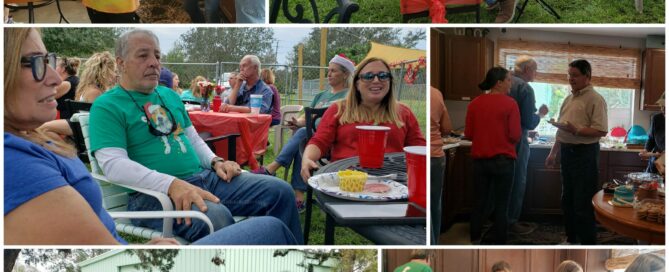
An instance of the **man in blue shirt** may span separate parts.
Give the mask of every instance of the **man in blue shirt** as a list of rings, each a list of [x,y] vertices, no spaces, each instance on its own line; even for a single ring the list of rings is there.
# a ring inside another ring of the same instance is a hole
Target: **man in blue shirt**
[[[265,114],[271,114],[272,106],[273,93],[269,86],[263,82],[260,78],[261,63],[258,57],[254,55],[245,55],[240,62],[239,74],[236,77],[243,82],[238,89],[233,89],[228,97],[227,103],[221,105],[219,112],[236,112],[247,113],[251,112],[250,105],[250,98],[252,94],[258,94],[262,95],[262,104],[260,109],[260,113]]]

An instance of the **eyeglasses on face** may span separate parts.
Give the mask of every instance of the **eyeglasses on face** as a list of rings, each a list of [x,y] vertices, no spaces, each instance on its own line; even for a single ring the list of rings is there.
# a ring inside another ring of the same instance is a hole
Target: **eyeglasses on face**
[[[25,57],[20,58],[21,64],[25,67],[30,67],[32,70],[33,77],[37,82],[44,80],[47,70],[47,65],[54,69],[56,68],[57,61],[57,57],[55,53],[47,53],[44,55],[36,55]]]
[[[362,74],[361,73],[358,77],[362,80],[366,82],[370,82],[374,80],[375,77],[377,77],[379,81],[385,82],[390,80],[391,78],[392,80],[392,74],[388,72],[383,72],[375,73],[377,74],[370,72]]]

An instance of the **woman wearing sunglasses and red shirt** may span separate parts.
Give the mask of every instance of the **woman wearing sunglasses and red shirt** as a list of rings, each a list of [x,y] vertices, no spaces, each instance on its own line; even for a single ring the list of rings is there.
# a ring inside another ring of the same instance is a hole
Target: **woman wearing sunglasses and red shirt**
[[[402,152],[404,146],[426,145],[426,141],[420,130],[417,119],[408,106],[400,103],[395,99],[392,91],[393,83],[392,76],[389,65],[383,60],[376,58],[371,58],[360,63],[354,75],[351,88],[345,99],[335,103],[325,112],[316,132],[305,149],[303,157],[301,174],[305,181],[311,176],[310,171],[318,167],[316,161],[324,155],[330,153],[330,162],[359,155],[358,154],[356,125],[378,125],[390,127],[385,152]]]
[[[479,96],[468,105],[466,117],[465,137],[472,141],[471,154],[473,160],[475,187],[478,196],[471,219],[470,232],[472,243],[479,244],[481,239],[482,225],[487,216],[486,207],[494,203],[495,211],[493,230],[494,230],[495,244],[506,244],[508,223],[508,210],[514,174],[514,168],[516,157],[516,144],[521,138],[520,115],[517,103],[508,95],[512,84],[512,77],[509,71],[500,67],[494,67],[488,71],[485,80],[478,85],[481,90],[490,90],[490,92]]]

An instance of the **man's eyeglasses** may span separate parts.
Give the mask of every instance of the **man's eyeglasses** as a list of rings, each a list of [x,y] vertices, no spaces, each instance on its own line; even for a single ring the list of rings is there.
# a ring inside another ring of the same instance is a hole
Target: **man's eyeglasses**
[[[36,81],[40,81],[44,80],[46,74],[47,68],[47,63],[51,68],[56,69],[57,57],[55,53],[48,53],[44,55],[35,55],[27,57],[21,57],[20,61],[23,66],[27,67],[31,67],[33,76]]]
[[[380,72],[375,74],[371,72],[367,72],[369,73],[360,74],[358,75],[359,79],[360,79],[366,82],[370,82],[374,80],[375,77],[377,77],[379,81],[385,82],[390,80],[391,78],[392,80],[392,74],[388,72]]]

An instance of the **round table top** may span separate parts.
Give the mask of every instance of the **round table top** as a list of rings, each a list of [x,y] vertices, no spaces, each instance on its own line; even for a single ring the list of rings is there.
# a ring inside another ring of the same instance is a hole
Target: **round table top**
[[[645,220],[636,219],[634,209],[630,207],[617,207],[607,203],[612,199],[612,195],[608,194],[604,194],[604,190],[600,190],[592,199],[593,204],[597,221],[608,229],[617,233],[654,244],[665,244],[665,225],[663,224],[650,222]]]

